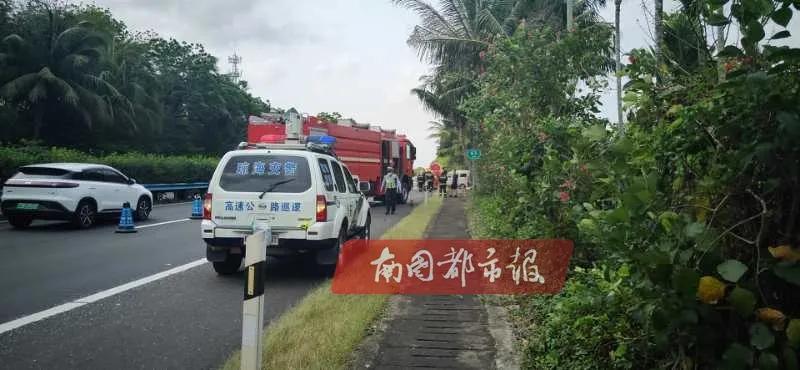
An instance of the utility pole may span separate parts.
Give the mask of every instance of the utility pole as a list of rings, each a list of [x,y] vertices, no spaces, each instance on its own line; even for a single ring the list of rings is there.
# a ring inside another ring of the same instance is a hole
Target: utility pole
[[[716,52],[718,53],[722,51],[725,45],[725,26],[721,25],[716,27]],[[722,8],[721,8],[717,11],[720,15],[724,16],[724,13]]]
[[[656,76],[658,81],[660,82],[660,75],[661,65],[663,62],[662,50],[663,34],[663,0],[655,0],[654,19],[655,46],[656,72]]]
[[[616,65],[616,76],[617,98],[618,120],[618,128],[621,134],[624,130],[623,123],[622,98],[622,88],[621,75],[620,75],[622,67],[621,60],[621,43],[620,20],[620,16],[621,0],[615,0],[615,43]]]
[[[566,2],[566,14],[567,20],[566,18],[567,31],[570,32],[574,31],[574,21],[573,12],[574,0],[565,0]]]

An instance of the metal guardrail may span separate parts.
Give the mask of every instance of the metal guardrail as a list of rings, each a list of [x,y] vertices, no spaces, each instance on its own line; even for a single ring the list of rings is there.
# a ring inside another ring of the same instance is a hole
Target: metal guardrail
[[[197,182],[193,183],[172,183],[150,184],[141,184],[146,188],[151,191],[159,192],[164,191],[177,191],[182,190],[203,189],[207,188],[209,184],[206,182]]]

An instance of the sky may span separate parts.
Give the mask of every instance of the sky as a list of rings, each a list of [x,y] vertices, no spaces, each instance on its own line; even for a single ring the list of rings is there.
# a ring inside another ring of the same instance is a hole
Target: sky
[[[430,72],[429,68],[405,42],[418,20],[417,16],[409,10],[392,5],[388,0],[95,0],[95,4],[108,8],[132,30],[152,30],[163,36],[204,45],[208,51],[220,59],[220,71],[227,72],[231,70],[226,58],[235,52],[242,57],[243,79],[247,80],[252,94],[268,100],[275,106],[283,108],[296,107],[299,111],[311,114],[336,111],[359,122],[376,124],[408,134],[417,147],[417,165],[427,166],[435,157],[436,142],[428,138],[428,122],[434,119],[410,93],[410,89],[419,85],[419,77]],[[622,51],[651,45],[652,1],[623,0],[621,13]],[[615,90],[612,82],[601,100],[604,104],[601,114],[616,122]],[[601,10],[601,16],[609,22],[613,22],[613,1],[608,0],[609,6]],[[789,29],[800,35],[800,17],[794,17]],[[677,9],[677,1],[665,0],[665,10]]]

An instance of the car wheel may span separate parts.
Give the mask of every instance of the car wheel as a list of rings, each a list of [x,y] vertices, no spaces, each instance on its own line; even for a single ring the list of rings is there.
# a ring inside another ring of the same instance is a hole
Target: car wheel
[[[33,220],[33,218],[29,216],[9,216],[8,218],[9,224],[11,224],[14,228],[23,229],[29,227]]]
[[[359,234],[359,238],[364,240],[368,240],[370,239],[371,231],[371,214],[368,213],[366,220],[365,225],[361,232]]]
[[[136,220],[139,221],[147,220],[152,210],[152,205],[150,200],[147,196],[143,196],[138,199],[135,215]]]
[[[347,226],[343,225],[336,239],[333,239],[333,244],[330,248],[322,250],[317,251],[316,256],[316,263],[321,266],[335,266],[338,260],[339,254],[342,246],[346,243],[347,239]]]
[[[234,274],[238,272],[241,265],[243,259],[243,255],[239,254],[231,254],[229,253],[224,261],[217,262],[213,262],[213,267],[216,272],[220,275],[230,275]]]
[[[91,227],[95,222],[96,212],[96,208],[92,202],[85,200],[80,202],[74,215],[72,221],[73,225],[79,228],[84,229]]]

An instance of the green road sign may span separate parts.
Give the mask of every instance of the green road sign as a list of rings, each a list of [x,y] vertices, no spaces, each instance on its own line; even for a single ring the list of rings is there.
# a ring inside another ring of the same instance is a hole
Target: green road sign
[[[480,158],[481,156],[481,151],[478,149],[468,149],[466,152],[467,158],[470,160],[476,160]]]

